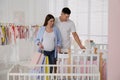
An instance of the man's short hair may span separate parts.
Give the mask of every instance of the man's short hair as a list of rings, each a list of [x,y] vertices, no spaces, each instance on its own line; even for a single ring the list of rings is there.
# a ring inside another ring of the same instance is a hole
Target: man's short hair
[[[71,10],[67,7],[64,7],[62,10],[63,13],[70,15],[71,14]]]

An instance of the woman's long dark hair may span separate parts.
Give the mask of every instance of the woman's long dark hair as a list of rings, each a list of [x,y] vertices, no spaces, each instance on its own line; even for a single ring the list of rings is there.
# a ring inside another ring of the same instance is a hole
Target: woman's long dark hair
[[[43,27],[44,26],[46,26],[47,25],[49,20],[52,19],[56,20],[55,19],[54,16],[50,14],[48,14],[45,19]]]

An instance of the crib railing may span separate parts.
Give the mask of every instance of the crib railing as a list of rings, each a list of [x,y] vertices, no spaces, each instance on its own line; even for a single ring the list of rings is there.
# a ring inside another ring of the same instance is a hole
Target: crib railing
[[[70,67],[71,68],[71,72],[70,73],[64,72],[60,72],[58,71],[61,66],[61,65],[16,65],[12,67],[8,73],[8,80],[56,80],[54,79],[59,80],[70,80],[68,79],[75,80],[73,79],[78,80],[100,80],[100,74],[97,66],[95,65],[85,65],[87,66],[83,65],[63,65],[62,64],[62,68],[66,67]],[[80,69],[77,70],[81,70],[83,67],[89,70],[88,72],[87,70],[83,72],[79,71],[74,71],[75,66],[76,67]],[[53,69],[53,73],[50,73],[49,70],[50,66],[51,67],[57,67],[57,72],[54,72],[54,68]],[[48,72],[46,72],[47,69],[45,68],[48,67]],[[43,69],[41,72],[41,68]],[[35,69],[36,67],[36,71]]]
[[[99,59],[99,54],[93,54],[95,53],[91,54],[81,53],[83,54],[71,54],[71,64],[78,65],[82,65],[80,64],[88,65],[86,64],[91,65],[96,65],[99,69],[99,63],[100,57]]]
[[[77,53],[65,54],[66,51],[62,52],[64,53],[58,55],[58,60],[56,65],[30,65],[24,64],[14,65],[8,72],[8,80],[56,80],[54,79],[61,80],[70,80],[68,79],[75,80],[100,80],[99,63],[99,54],[88,54],[81,52],[83,53]],[[54,68],[53,69],[53,71],[54,72],[50,73],[50,67]],[[70,62],[68,65],[68,60],[70,60]]]
[[[108,50],[108,44],[96,44],[96,47],[99,49],[104,50]]]

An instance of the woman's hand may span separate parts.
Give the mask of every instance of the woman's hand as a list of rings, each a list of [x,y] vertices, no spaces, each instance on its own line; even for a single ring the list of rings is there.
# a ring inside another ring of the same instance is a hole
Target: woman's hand
[[[57,50],[58,51],[56,52],[61,53],[61,49],[58,45]]]
[[[39,47],[41,50],[44,49],[43,45],[40,43],[39,42]]]

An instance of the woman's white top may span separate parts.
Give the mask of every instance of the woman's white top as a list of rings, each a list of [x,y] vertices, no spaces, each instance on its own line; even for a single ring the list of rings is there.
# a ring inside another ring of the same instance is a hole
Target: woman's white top
[[[54,32],[50,32],[50,33],[45,31],[43,36],[43,40],[42,44],[44,48],[44,50],[49,51],[50,51],[54,50],[55,46],[55,36]]]

